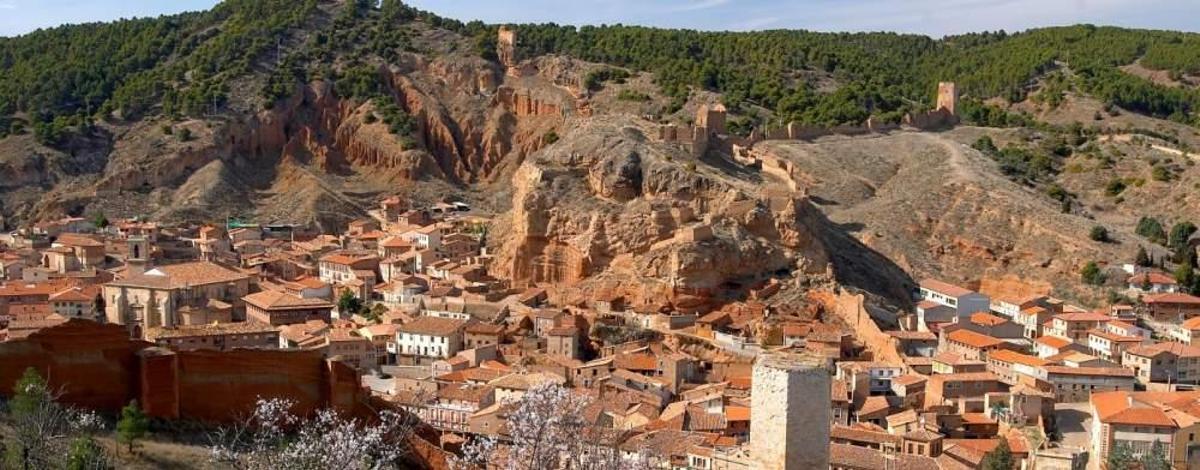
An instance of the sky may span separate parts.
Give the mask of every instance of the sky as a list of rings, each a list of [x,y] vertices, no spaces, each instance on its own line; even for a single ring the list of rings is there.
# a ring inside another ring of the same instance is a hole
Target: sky
[[[564,24],[630,24],[711,30],[804,29],[823,31],[892,31],[924,34],[936,37],[966,32],[1004,29],[1011,32],[1035,27],[1084,23],[1158,29],[1200,31],[1200,0],[522,0],[408,0],[409,4],[445,16],[467,21],[477,19],[490,23],[553,22]],[[0,36],[9,36],[59,24],[109,20],[210,8],[217,0],[0,0]]]

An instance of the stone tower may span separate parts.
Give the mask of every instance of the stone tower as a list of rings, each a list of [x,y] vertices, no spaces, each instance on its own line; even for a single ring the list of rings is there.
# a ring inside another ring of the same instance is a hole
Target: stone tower
[[[150,257],[150,248],[149,243],[144,237],[138,236],[133,236],[127,239],[127,243],[128,251],[126,261],[126,277],[143,274],[146,270]]]
[[[952,115],[956,115],[956,105],[958,97],[955,82],[939,82],[938,89],[937,103],[935,111],[945,109]]]
[[[707,105],[703,105],[698,109],[695,121],[696,128],[697,127],[706,129],[709,135],[723,135],[727,133],[726,126],[726,108],[721,104],[717,104],[712,106]]]
[[[764,470],[829,469],[831,377],[824,358],[808,354],[765,353],[759,356],[753,368],[751,400],[750,455],[754,468]]]
[[[506,67],[514,67],[517,65],[516,54],[516,32],[506,26],[501,26],[498,31],[497,50],[497,56],[500,63]]]

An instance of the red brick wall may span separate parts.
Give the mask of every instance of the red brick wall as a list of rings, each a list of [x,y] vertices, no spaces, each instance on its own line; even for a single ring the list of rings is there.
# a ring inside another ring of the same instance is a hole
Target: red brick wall
[[[137,377],[138,363],[137,352],[151,345],[148,343],[130,340],[127,332],[122,326],[102,325],[83,320],[72,320],[62,325],[35,333],[25,340],[0,343],[0,393],[10,397],[15,383],[27,368],[34,367],[52,388],[62,392],[61,400],[71,405],[100,410],[117,410],[139,394]]]

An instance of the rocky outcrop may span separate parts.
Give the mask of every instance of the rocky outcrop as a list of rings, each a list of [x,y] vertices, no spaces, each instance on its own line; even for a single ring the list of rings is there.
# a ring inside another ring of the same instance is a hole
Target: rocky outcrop
[[[515,284],[551,286],[567,302],[585,299],[600,289],[621,294],[631,303],[670,304],[677,308],[704,309],[717,299],[781,272],[803,271],[803,275],[822,276],[830,259],[812,229],[821,225],[807,221],[809,201],[801,195],[790,201],[759,195],[759,182],[723,173],[692,159],[684,150],[648,141],[636,118],[602,117],[581,121],[559,141],[529,158],[513,176],[513,207],[497,232],[495,274],[512,279]]]

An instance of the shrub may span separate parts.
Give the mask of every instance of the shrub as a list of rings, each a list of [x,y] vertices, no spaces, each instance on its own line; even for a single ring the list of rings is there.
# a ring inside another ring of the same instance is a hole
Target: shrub
[[[1083,268],[1081,271],[1081,280],[1086,284],[1098,286],[1104,284],[1106,276],[1100,268],[1097,263],[1093,261],[1089,261]]]
[[[1113,178],[1106,184],[1105,189],[1105,193],[1109,196],[1114,197],[1119,195],[1127,188],[1126,183],[1122,180],[1118,178]]]
[[[1099,225],[1097,225],[1092,227],[1089,234],[1089,238],[1094,241],[1103,242],[1109,242],[1109,234],[1106,228]]]

